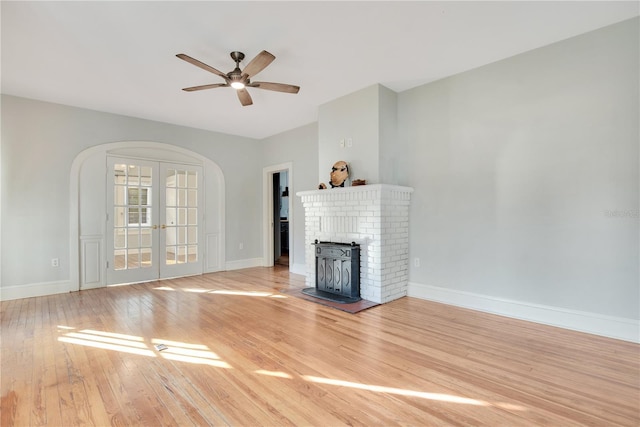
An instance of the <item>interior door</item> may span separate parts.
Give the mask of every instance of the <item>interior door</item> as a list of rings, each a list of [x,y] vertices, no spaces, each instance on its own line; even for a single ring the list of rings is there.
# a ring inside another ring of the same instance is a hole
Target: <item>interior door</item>
[[[133,283],[202,273],[201,229],[202,215],[202,169],[198,166],[108,157],[108,178],[107,205],[111,207],[107,215],[107,284]]]
[[[203,194],[202,188],[203,178],[202,169],[198,166],[178,164],[160,163],[161,189],[160,201],[161,207],[160,244],[160,278],[176,277],[199,274],[203,272],[203,257],[201,251],[200,223],[203,216],[201,211]]]

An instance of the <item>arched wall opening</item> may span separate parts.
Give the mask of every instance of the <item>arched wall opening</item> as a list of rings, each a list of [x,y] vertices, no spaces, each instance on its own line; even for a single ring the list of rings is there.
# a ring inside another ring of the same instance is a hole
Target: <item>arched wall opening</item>
[[[107,156],[116,156],[126,158],[189,164],[202,166],[204,175],[204,214],[202,252],[203,250],[203,273],[213,272],[223,270],[225,265],[225,187],[224,176],[220,167],[213,161],[197,153],[170,144],[146,141],[123,141],[103,144],[86,149],[77,155],[72,164],[70,174],[70,289],[77,290],[106,286],[106,226]]]

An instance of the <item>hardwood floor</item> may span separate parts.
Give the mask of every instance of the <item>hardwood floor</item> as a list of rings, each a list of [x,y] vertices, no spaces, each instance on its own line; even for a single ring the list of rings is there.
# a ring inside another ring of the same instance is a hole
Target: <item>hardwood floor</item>
[[[285,266],[288,267],[289,265],[289,256],[288,252],[283,250],[279,258],[274,261],[274,264],[281,266]]]
[[[467,426],[472,425],[505,426],[640,426],[640,345],[471,311],[407,297],[355,314],[350,314],[277,292],[290,287],[304,287],[303,278],[278,267],[248,269],[166,281],[1,302],[1,426],[54,426],[197,425],[276,426],[295,425],[334,426]],[[162,342],[169,348],[160,352],[154,346]]]

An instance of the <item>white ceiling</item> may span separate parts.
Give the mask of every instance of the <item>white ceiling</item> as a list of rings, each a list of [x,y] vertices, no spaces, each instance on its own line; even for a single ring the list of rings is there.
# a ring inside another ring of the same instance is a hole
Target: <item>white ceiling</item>
[[[639,15],[638,1],[611,2],[575,1],[431,2],[425,1],[397,2],[355,1],[224,2],[210,1],[187,2],[1,2],[1,69],[2,93],[255,138],[263,138],[316,121],[319,105],[377,83],[398,92],[477,67]],[[182,52],[227,73],[235,67],[228,53],[235,50],[245,52],[245,64],[263,49],[275,54],[276,60],[252,80],[287,83],[302,86],[298,95],[249,88],[255,105],[242,108],[233,89],[223,88],[187,93],[180,88],[223,81],[222,79],[175,57]]]

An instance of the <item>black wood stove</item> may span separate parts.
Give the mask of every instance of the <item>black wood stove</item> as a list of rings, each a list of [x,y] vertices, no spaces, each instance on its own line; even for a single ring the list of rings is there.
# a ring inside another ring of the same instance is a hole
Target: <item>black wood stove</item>
[[[308,295],[341,303],[352,303],[361,300],[360,295],[360,246],[353,242],[349,244],[345,243],[319,242],[315,240],[315,262],[316,284],[315,288],[306,288],[301,291]]]

